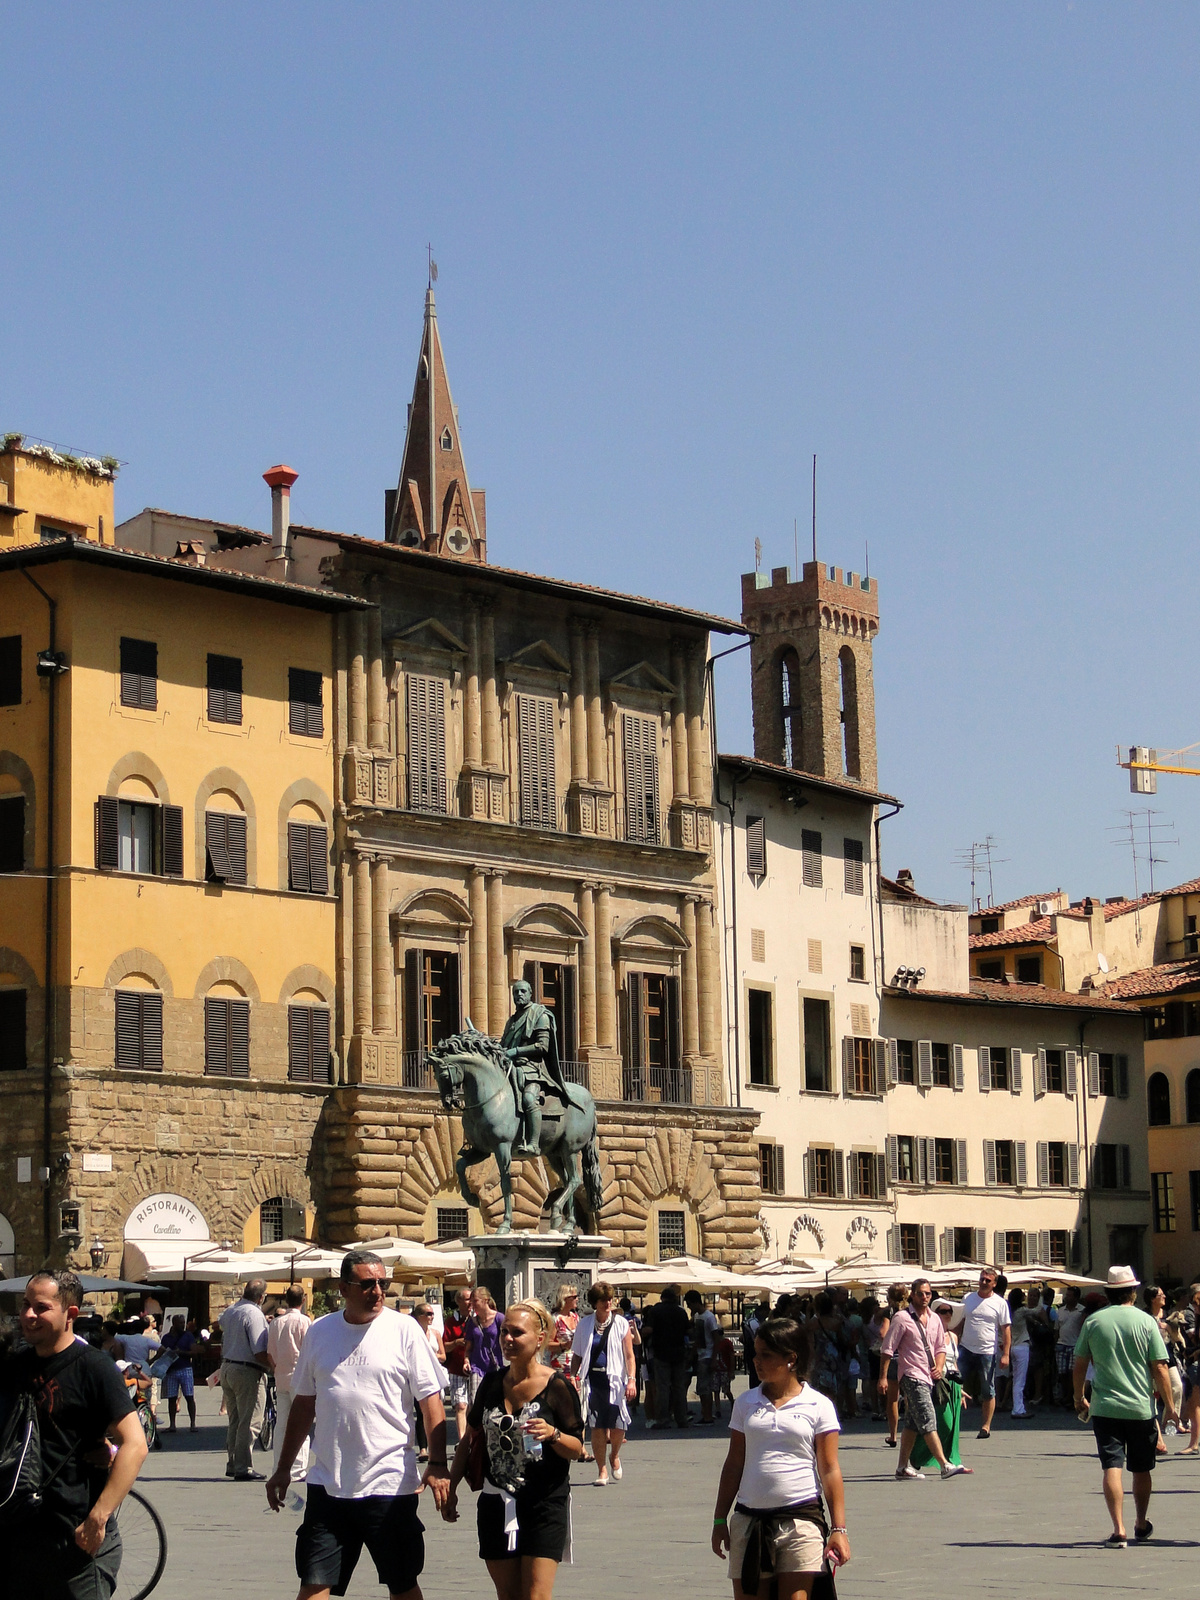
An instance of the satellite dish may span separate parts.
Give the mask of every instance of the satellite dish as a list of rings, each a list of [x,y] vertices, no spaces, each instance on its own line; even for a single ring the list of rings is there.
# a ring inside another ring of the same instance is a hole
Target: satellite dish
[[[1104,973],[1109,972],[1109,964],[1105,955],[1101,951],[1097,957],[1099,970]]]

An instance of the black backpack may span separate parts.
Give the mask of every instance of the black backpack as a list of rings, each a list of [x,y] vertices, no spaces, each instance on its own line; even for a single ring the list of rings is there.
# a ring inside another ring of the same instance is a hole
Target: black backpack
[[[39,1419],[33,1396],[30,1392],[18,1390],[8,1397],[10,1404],[0,1429],[0,1521],[7,1523],[22,1515],[39,1509],[42,1502],[43,1468]]]

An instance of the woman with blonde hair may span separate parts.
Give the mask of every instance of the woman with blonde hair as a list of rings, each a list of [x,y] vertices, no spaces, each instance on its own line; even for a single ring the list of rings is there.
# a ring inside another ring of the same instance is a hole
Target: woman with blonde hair
[[[544,1364],[541,1358],[554,1326],[551,1314],[539,1300],[515,1302],[505,1315],[500,1336],[505,1365],[484,1375],[467,1416],[466,1430],[451,1464],[449,1494],[441,1515],[450,1523],[458,1519],[457,1488],[468,1469],[474,1439],[482,1431],[484,1442],[484,1478],[477,1509],[479,1551],[494,1584],[498,1600],[550,1600],[559,1562],[570,1559],[570,1462],[580,1459],[583,1446],[583,1425],[577,1393],[567,1379]]]
[[[608,1453],[613,1481],[621,1481],[623,1473],[619,1454],[630,1423],[628,1404],[636,1395],[636,1373],[630,1324],[622,1315],[613,1311],[615,1296],[611,1286],[598,1280],[587,1292],[592,1313],[581,1318],[574,1334],[571,1374],[582,1379],[585,1415],[592,1434],[592,1450],[599,1470],[594,1484],[600,1488],[609,1484]]]
[[[554,1330],[547,1347],[550,1367],[569,1377],[571,1347],[579,1319],[578,1305],[579,1289],[575,1283],[564,1281],[558,1285],[553,1308]]]

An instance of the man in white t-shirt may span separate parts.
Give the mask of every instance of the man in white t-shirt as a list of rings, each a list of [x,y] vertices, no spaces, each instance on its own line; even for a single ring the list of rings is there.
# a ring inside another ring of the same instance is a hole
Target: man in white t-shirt
[[[303,1342],[292,1381],[292,1403],[278,1464],[266,1486],[269,1505],[279,1511],[288,1492],[291,1468],[303,1439],[313,1430],[305,1517],[297,1538],[296,1565],[301,1585],[298,1600],[323,1600],[331,1593],[344,1594],[364,1543],[393,1600],[422,1600],[418,1580],[424,1564],[423,1526],[417,1516],[417,1495],[428,1485],[440,1512],[449,1490],[441,1366],[415,1320],[387,1308],[383,1298],[391,1275],[377,1254],[355,1249],[344,1257],[339,1281],[346,1309],[315,1321]],[[414,1416],[419,1405],[429,1444],[430,1461],[422,1479],[417,1468]]]
[[[977,1438],[988,1440],[995,1408],[996,1372],[1009,1366],[1011,1339],[1011,1316],[1007,1301],[995,1291],[997,1275],[994,1268],[984,1266],[979,1273],[978,1292],[968,1293],[963,1300],[960,1314],[951,1325],[961,1327],[959,1338],[959,1370],[966,1387],[977,1378],[982,1416]]]
[[[267,1353],[276,1386],[277,1417],[274,1441],[274,1468],[278,1467],[292,1401],[291,1385],[301,1348],[311,1326],[310,1320],[305,1311],[305,1293],[299,1285],[292,1285],[286,1290],[284,1298],[287,1310],[275,1316],[268,1326]],[[307,1436],[301,1444],[291,1469],[291,1476],[294,1481],[303,1480],[306,1474],[308,1457],[308,1441]]]
[[[713,1424],[713,1360],[716,1340],[720,1337],[720,1326],[714,1312],[706,1308],[698,1291],[690,1290],[685,1297],[685,1302],[692,1316],[691,1333],[696,1360],[697,1390],[701,1405],[701,1416],[699,1420],[702,1424]]]

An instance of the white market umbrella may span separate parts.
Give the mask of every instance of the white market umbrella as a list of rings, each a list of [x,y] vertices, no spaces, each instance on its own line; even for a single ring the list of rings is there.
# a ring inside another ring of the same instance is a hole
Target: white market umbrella
[[[434,1249],[421,1243],[393,1236],[387,1236],[379,1239],[359,1243],[351,1248],[373,1251],[384,1261],[392,1264],[397,1276],[414,1278],[470,1278],[475,1274],[475,1255],[467,1249]]]
[[[124,1246],[126,1263],[130,1276],[159,1283],[188,1281],[237,1283],[261,1274],[264,1270],[263,1258],[253,1253],[240,1253],[222,1245],[198,1241],[194,1243],[140,1241],[126,1240]]]
[[[616,1286],[638,1289],[676,1287],[712,1293],[755,1293],[777,1287],[774,1283],[753,1274],[742,1274],[692,1256],[683,1256],[656,1263],[628,1262],[600,1263],[600,1278]]]

